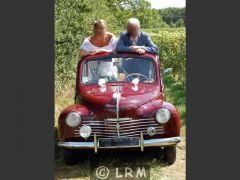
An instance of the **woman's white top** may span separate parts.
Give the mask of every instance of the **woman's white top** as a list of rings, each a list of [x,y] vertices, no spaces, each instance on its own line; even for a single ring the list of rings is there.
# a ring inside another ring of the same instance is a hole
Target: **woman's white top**
[[[104,50],[105,51],[113,51],[117,48],[116,47],[118,40],[116,37],[117,36],[112,35],[112,37],[108,45],[101,47],[96,46],[91,43],[89,39],[90,38],[86,38],[83,43],[80,47],[80,49],[81,49],[88,52],[99,52]],[[117,69],[114,65],[113,67],[113,62],[105,62],[103,63],[99,63],[98,73],[97,71],[97,73],[101,76],[108,76],[106,77],[112,76],[116,78],[117,78]]]
[[[108,45],[101,47],[96,46],[91,43],[89,39],[90,38],[85,38],[85,39],[83,43],[80,47],[80,49],[81,49],[88,52],[98,52],[102,50],[109,51],[114,51],[116,48],[117,43],[118,39],[117,40],[116,36],[112,35],[112,37]]]

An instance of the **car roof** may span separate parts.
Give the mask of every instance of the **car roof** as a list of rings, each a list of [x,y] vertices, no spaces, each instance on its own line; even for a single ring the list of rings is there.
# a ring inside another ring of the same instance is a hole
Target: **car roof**
[[[131,57],[137,57],[141,58],[140,57],[144,58],[153,59],[155,60],[156,59],[156,55],[148,53],[142,54],[142,55],[134,53],[117,53],[113,52],[115,53],[100,53],[93,55],[89,55],[81,58],[80,60],[86,60],[84,61],[90,60],[102,58],[113,58],[128,57],[128,58]]]

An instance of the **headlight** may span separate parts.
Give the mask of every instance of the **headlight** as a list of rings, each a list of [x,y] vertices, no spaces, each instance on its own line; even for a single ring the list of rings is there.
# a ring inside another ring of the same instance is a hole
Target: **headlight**
[[[158,123],[162,124],[166,123],[170,120],[171,116],[171,114],[167,109],[161,108],[163,109],[159,109],[156,114],[156,119]]]
[[[90,136],[92,131],[90,126],[85,125],[81,127],[79,131],[80,136],[86,139]]]
[[[72,112],[68,114],[66,118],[66,124],[71,127],[77,127],[81,122],[81,117],[78,113],[74,112]]]

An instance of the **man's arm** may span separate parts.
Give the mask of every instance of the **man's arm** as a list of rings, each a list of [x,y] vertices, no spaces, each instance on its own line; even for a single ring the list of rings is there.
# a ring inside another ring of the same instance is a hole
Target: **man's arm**
[[[143,47],[144,50],[148,52],[153,54],[158,55],[159,51],[157,47],[153,42],[154,41],[152,41],[150,36],[147,36],[147,40],[146,47]]]
[[[133,52],[133,49],[130,47],[126,45],[125,44],[124,40],[124,36],[122,33],[119,39],[116,47],[116,51],[119,52]]]

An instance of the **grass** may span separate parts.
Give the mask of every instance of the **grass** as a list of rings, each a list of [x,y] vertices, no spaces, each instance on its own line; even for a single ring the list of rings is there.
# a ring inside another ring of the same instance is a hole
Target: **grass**
[[[61,111],[68,106],[74,103],[75,87],[75,81],[69,81],[69,82],[65,84],[57,83],[56,81],[55,88],[55,114],[54,118],[55,118],[54,124],[57,129],[58,123],[58,118],[60,114]]]

